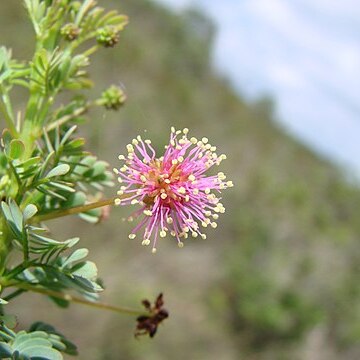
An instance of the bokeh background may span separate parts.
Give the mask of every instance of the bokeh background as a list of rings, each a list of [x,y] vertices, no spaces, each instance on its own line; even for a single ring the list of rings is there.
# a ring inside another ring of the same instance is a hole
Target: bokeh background
[[[63,219],[49,224],[59,237],[79,235],[83,245],[91,250],[91,259],[97,263],[107,289],[102,297],[105,302],[136,307],[142,298],[154,298],[161,291],[165,293],[166,306],[171,314],[154,339],[133,339],[134,319],[75,305],[68,310],[59,309],[50,301],[34,294],[12,302],[7,310],[19,314],[19,326],[24,327],[35,320],[50,322],[79,345],[80,359],[97,360],[239,359],[274,360],[327,360],[360,358],[360,293],[359,282],[360,260],[360,194],[357,163],[358,158],[355,128],[331,146],[322,140],[326,133],[339,133],[339,129],[329,117],[329,110],[318,92],[306,94],[298,83],[292,82],[292,94],[283,89],[283,97],[272,81],[262,81],[266,60],[278,62],[278,66],[269,70],[273,76],[288,75],[275,45],[271,46],[266,27],[262,30],[264,36],[253,36],[267,22],[261,16],[257,25],[241,11],[241,2],[224,2],[216,18],[212,7],[182,7],[168,8],[166,4],[145,0],[100,0],[100,6],[117,9],[130,16],[130,24],[121,35],[121,41],[115,50],[102,50],[92,62],[92,77],[98,86],[87,94],[94,99],[112,83],[123,86],[128,96],[128,103],[119,113],[93,111],[81,130],[88,138],[87,148],[114,167],[118,166],[117,155],[123,152],[130,139],[139,134],[149,137],[159,149],[167,142],[170,127],[190,127],[192,136],[206,137],[229,157],[222,169],[237,186],[225,192],[223,202],[227,209],[216,230],[208,231],[208,240],[190,239],[181,251],[171,239],[162,240],[156,255],[127,237],[131,225],[121,220],[130,209],[113,209],[109,220],[97,225],[90,225],[78,219]],[[0,3],[0,42],[12,48],[15,58],[28,58],[33,50],[33,34],[20,0]],[[243,36],[234,36],[227,46],[226,62],[218,59],[224,25],[230,26],[238,14]],[[336,147],[353,148],[347,155],[354,168],[334,165],[326,146],[334,153]],[[263,15],[272,12],[277,20],[287,18],[276,5],[280,1],[263,2]],[[265,44],[267,50],[248,68],[235,57],[248,57]],[[311,126],[317,136],[299,141],[297,127]],[[331,118],[349,125],[349,112],[330,110]],[[293,76],[303,77],[299,53],[291,63]],[[295,20],[290,17],[288,36],[279,39],[279,46],[296,38],[290,27],[301,13],[295,13]],[[343,93],[334,80],[332,99],[343,102]],[[332,79],[331,55],[322,50],[322,42],[317,45],[330,64],[326,76]],[[353,111],[357,107],[356,95],[349,91]],[[306,54],[309,63],[316,62],[316,54]],[[322,22],[336,18],[333,10],[332,18],[322,13]],[[295,126],[285,126],[287,115]],[[346,55],[346,46],[338,51]],[[302,29],[309,37],[309,28]],[[259,96],[262,90],[267,96]]]

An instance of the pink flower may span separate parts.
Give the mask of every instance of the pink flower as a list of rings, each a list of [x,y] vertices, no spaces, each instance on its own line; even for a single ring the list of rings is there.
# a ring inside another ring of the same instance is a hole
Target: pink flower
[[[127,146],[128,156],[119,155],[119,159],[126,162],[120,169],[113,169],[122,185],[118,193],[119,197],[115,201],[116,205],[138,204],[142,207],[134,213],[129,219],[140,218],[139,222],[128,237],[133,240],[139,231],[144,228],[142,244],[149,245],[152,241],[152,251],[156,253],[157,236],[164,237],[169,234],[177,239],[179,247],[183,246],[182,238],[188,238],[189,234],[193,237],[201,237],[206,240],[206,235],[201,232],[200,226],[216,228],[219,214],[226,212],[215,193],[220,193],[222,189],[233,186],[231,181],[224,181],[227,177],[221,172],[213,176],[205,176],[206,171],[214,165],[219,165],[227,156],[215,154],[216,147],[210,145],[205,137],[200,140],[193,138],[187,139],[188,129],[177,131],[172,127],[169,145],[165,146],[165,152],[163,156],[158,158],[149,140],[142,140],[140,136]]]

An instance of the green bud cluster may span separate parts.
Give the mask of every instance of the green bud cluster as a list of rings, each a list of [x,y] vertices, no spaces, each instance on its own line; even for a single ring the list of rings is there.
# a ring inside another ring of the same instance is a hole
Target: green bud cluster
[[[70,23],[66,23],[61,29],[61,35],[68,41],[72,41],[78,38],[79,35],[81,30],[79,28],[76,24]]]
[[[105,47],[113,47],[118,43],[119,39],[119,35],[118,30],[116,27],[112,26],[107,26],[103,28],[102,28],[97,31],[97,34],[96,39],[99,44]]]
[[[124,104],[126,100],[126,96],[122,89],[117,86],[113,85],[106,90],[102,93],[101,98],[96,102],[100,105],[103,105],[106,109],[113,110],[118,110]]]

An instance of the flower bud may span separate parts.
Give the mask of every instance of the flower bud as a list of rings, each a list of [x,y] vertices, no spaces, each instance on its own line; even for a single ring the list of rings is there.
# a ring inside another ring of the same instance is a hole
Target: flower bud
[[[110,87],[102,93],[101,97],[98,101],[97,103],[104,106],[106,109],[113,110],[118,110],[124,103],[126,99],[126,96],[122,89],[114,85]]]
[[[113,26],[107,26],[98,30],[96,38],[97,42],[105,47],[113,47],[117,44],[119,40],[119,36],[117,28]]]
[[[68,23],[63,26],[60,31],[61,33],[67,41],[72,41],[76,39],[79,35],[80,34],[80,30],[78,26],[72,23]]]

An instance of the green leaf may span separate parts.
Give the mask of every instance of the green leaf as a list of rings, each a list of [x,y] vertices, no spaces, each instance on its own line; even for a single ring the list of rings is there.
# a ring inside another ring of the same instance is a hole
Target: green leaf
[[[91,261],[88,261],[75,265],[76,270],[72,272],[75,275],[91,280],[96,280],[98,273],[98,271],[95,263]]]
[[[26,206],[23,212],[24,221],[26,221],[35,215],[38,211],[37,207],[33,204],[30,204]]]
[[[12,136],[9,130],[8,129],[4,129],[2,133],[2,142],[4,147],[7,148],[9,146],[12,139]]]
[[[0,359],[2,359],[11,358],[11,357],[13,353],[12,349],[7,343],[1,342],[0,343]]]
[[[10,142],[7,154],[10,159],[19,159],[22,155],[24,153],[25,149],[24,143],[20,140],[16,139],[14,139]]]
[[[52,342],[54,348],[61,351],[71,355],[77,355],[77,349],[76,345],[69,341],[64,335],[59,332],[52,326],[48,324],[41,322],[37,322],[33,324],[32,324],[29,330],[31,332],[39,330],[40,331],[44,331],[50,335],[49,340],[51,342]]]
[[[70,169],[70,166],[66,164],[61,164],[50,170],[50,171],[46,176],[46,178],[52,178],[50,177],[60,176],[64,175],[68,173]]]
[[[7,203],[3,202],[1,204],[2,210],[5,218],[10,228],[14,234],[16,238],[20,239],[24,239],[24,235],[23,230],[24,230],[23,223],[23,216],[21,211],[18,206],[14,200],[10,199],[9,202],[9,206]]]
[[[89,250],[85,248],[81,248],[76,250],[66,259],[62,265],[63,268],[68,266],[69,265],[80,260],[81,260],[87,256],[89,252]]]
[[[63,358],[60,352],[53,347],[53,341],[57,346],[61,337],[50,338],[54,336],[44,331],[35,331],[28,333],[24,331],[21,331],[16,334],[11,332],[12,335],[7,336],[5,340],[9,343],[0,342],[0,358],[7,358],[29,360],[29,359],[56,360],[62,360]],[[10,330],[2,323],[1,328],[3,333],[7,334]],[[64,349],[64,345],[60,348]]]
[[[14,329],[17,325],[18,324],[17,319],[15,315],[7,314],[0,316],[0,321],[4,323],[6,327],[11,328],[9,329]]]

